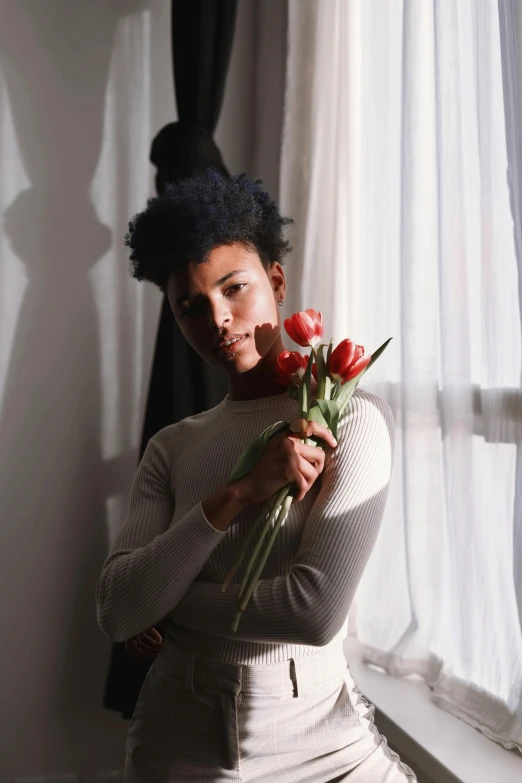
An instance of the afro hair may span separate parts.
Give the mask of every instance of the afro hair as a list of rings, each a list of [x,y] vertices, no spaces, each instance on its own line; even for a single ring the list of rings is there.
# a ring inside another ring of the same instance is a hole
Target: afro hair
[[[130,265],[132,278],[151,282],[165,294],[169,275],[184,268],[190,263],[202,263],[206,261],[211,250],[217,246],[240,243],[257,252],[265,269],[273,262],[284,263],[284,256],[292,249],[283,235],[283,228],[294,220],[281,216],[275,202],[260,188],[261,180],[251,181],[244,174],[232,176],[220,172],[213,168],[208,168],[203,171],[166,185],[160,195],[148,199],[146,208],[130,221],[124,244],[131,248]]]

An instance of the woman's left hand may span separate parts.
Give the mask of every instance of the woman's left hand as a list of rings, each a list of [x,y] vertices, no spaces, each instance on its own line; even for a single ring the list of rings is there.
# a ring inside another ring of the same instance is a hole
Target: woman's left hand
[[[125,650],[134,657],[140,660],[153,660],[157,655],[163,644],[163,638],[160,632],[163,631],[163,627],[160,623],[155,626],[125,641]]]

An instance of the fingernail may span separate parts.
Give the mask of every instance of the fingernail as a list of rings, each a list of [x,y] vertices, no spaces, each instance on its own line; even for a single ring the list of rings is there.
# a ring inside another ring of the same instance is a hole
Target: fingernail
[[[300,434],[306,430],[308,423],[306,419],[302,418],[294,420],[290,424],[290,430],[296,434]]]

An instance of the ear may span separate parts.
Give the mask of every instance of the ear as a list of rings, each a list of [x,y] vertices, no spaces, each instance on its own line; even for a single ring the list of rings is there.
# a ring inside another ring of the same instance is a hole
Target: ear
[[[269,277],[272,287],[277,298],[285,298],[287,289],[286,285],[286,281],[283,269],[279,262],[272,262],[267,269],[267,274]]]

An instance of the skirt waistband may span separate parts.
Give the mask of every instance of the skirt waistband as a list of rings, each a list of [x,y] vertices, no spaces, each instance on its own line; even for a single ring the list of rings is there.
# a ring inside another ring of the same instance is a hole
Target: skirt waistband
[[[311,689],[321,684],[350,675],[347,671],[347,662],[342,649],[334,650],[279,662],[263,664],[242,664],[227,662],[205,656],[193,650],[186,650],[166,641],[156,659],[153,665],[179,680],[183,681],[189,690],[194,691],[200,688],[214,688],[237,694],[241,691],[251,694],[276,696],[283,695],[304,696]]]

